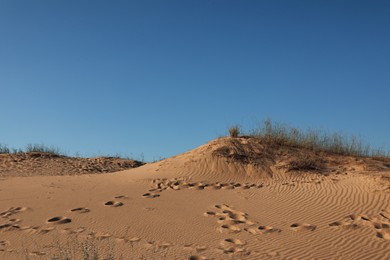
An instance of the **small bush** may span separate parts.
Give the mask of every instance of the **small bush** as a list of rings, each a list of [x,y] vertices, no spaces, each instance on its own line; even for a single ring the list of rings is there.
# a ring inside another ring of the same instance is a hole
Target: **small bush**
[[[230,137],[235,138],[237,138],[240,134],[240,127],[238,126],[234,126],[229,128],[229,133]]]

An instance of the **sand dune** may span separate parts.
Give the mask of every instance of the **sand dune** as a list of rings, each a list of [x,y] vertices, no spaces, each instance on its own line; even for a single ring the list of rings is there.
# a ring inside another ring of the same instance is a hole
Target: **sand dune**
[[[40,176],[41,169],[50,169],[48,165],[26,167],[24,162],[14,161],[0,181],[0,259],[7,259],[80,259],[84,256],[98,254],[100,259],[107,259],[111,256],[126,259],[390,259],[390,186],[388,179],[390,172],[390,161],[386,159],[358,158],[312,152],[290,147],[269,147],[252,138],[220,138],[186,153],[158,162],[110,174],[85,174],[74,176]],[[314,160],[319,162],[311,169],[296,169],[299,160]],[[73,164],[63,163],[60,172],[68,172],[70,166],[76,168]],[[2,162],[3,173],[7,163]],[[29,177],[11,177],[23,175]]]
[[[50,153],[42,152],[27,152],[29,153],[5,154],[0,154],[0,177],[11,176],[9,177],[24,176],[39,176],[46,175],[50,176],[57,175],[76,175],[98,173],[108,173],[138,167],[144,164],[144,163],[135,160],[131,160],[112,157],[82,158],[77,158],[62,156]]]

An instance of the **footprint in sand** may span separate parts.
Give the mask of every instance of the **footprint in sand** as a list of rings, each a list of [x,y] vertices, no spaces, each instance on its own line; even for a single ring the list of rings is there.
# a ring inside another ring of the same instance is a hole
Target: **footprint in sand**
[[[6,240],[0,240],[0,247],[3,247],[11,245],[10,244],[10,242]]]
[[[240,240],[241,239],[228,238],[223,240],[222,240],[220,244],[222,245],[220,246],[233,246],[231,245],[238,246],[242,246],[246,244],[246,243]]]
[[[66,217],[58,216],[59,217],[55,217],[48,219],[50,220],[47,220],[48,223],[59,224],[64,224],[71,223],[72,221],[71,219]]]
[[[302,223],[293,223],[295,224],[291,224],[290,227],[292,230],[297,231],[305,230],[312,231],[316,230],[317,226],[312,224]]]
[[[241,239],[228,238],[221,241],[219,249],[220,249],[226,254],[239,254],[237,253],[244,254],[248,254],[251,252],[247,252],[247,250],[243,247],[246,243],[240,240]]]
[[[389,240],[390,240],[390,223],[380,222],[376,222],[378,223],[373,223],[373,225],[377,233],[376,234],[377,237],[382,239]]]
[[[237,233],[241,231],[241,228],[236,225],[231,225],[223,224],[225,225],[221,225],[218,229],[221,233],[225,232],[232,233]]]
[[[22,221],[21,219],[7,219],[8,221],[6,223],[2,224],[0,224],[0,230],[4,229],[5,230],[9,231],[16,230],[20,230],[20,226],[16,223],[18,223]]]
[[[354,229],[360,228],[359,227],[359,225],[355,223],[352,223],[340,221],[336,221],[334,222],[333,222],[327,225],[330,227],[335,228]]]
[[[217,223],[222,225],[216,230],[223,233],[237,233],[243,230],[251,234],[258,234],[277,233],[282,231],[277,228],[270,226],[265,226],[253,227],[256,223],[250,220],[249,219],[248,214],[234,209],[229,206],[230,205],[224,204],[217,204],[213,207],[217,209],[217,212],[213,211],[208,211],[204,213],[204,216],[209,217],[217,217]]]
[[[342,221],[337,221],[327,224],[331,227],[338,228],[342,227],[343,228],[355,229],[361,226],[367,226],[373,228],[378,238],[386,240],[390,240],[390,210],[386,209],[374,215],[358,214],[353,214],[349,215]]]
[[[251,234],[258,234],[259,233],[257,228],[249,227],[251,228],[244,228],[244,232],[245,231]]]
[[[190,255],[192,256],[189,256],[188,260],[202,260],[207,258],[195,255]]]
[[[112,235],[108,233],[96,233],[95,236],[96,239],[99,240],[110,239],[108,238],[112,237]]]
[[[183,247],[184,250],[187,250],[199,252],[199,253],[202,252],[206,251],[208,248],[207,246],[194,244],[184,244]],[[192,258],[195,259],[207,259],[203,257],[199,258]],[[201,256],[197,256],[193,255],[193,257],[199,257]]]
[[[104,205],[112,207],[120,207],[124,205],[122,202],[116,201],[108,201],[104,203]]]
[[[155,198],[160,197],[160,194],[150,193],[145,193],[141,196],[144,198]]]
[[[28,254],[31,256],[44,256],[47,254],[45,252],[37,251],[33,251]]]
[[[128,241],[131,243],[133,243],[138,242],[142,239],[138,237],[132,237],[134,238],[130,238]]]
[[[60,230],[61,233],[66,234],[78,234],[82,233],[86,231],[86,228],[82,227],[79,227],[75,229],[67,228]]]
[[[204,213],[204,216],[207,216],[205,217],[210,216],[216,216],[216,212],[210,211],[208,211]]]
[[[385,229],[387,230],[390,229],[390,223],[387,223],[381,222],[379,223],[373,223],[374,228],[378,230]]]
[[[383,209],[380,213],[380,215],[388,220],[390,220],[390,208],[386,209]]]
[[[1,217],[6,218],[7,218],[12,215],[26,210],[28,209],[25,207],[11,207],[5,211],[1,212],[0,215]]]
[[[118,195],[113,198],[117,199],[127,199],[128,197],[124,195]]]
[[[376,234],[377,237],[385,240],[390,240],[390,232],[378,231]]]
[[[161,249],[166,249],[172,246],[172,243],[168,242],[159,242],[158,244],[157,242],[157,247]]]
[[[198,190],[213,189],[217,190],[222,189],[244,189],[261,188],[265,185],[261,184],[254,184],[246,183],[244,184],[232,182],[230,183],[222,183],[218,182],[214,183],[200,182],[188,182],[181,179],[174,178],[170,180],[164,179],[156,179],[152,180],[151,185],[151,189],[149,189],[149,192],[161,192],[165,190],[179,190],[183,189]]]
[[[273,226],[259,226],[258,229],[261,233],[277,233],[281,232],[281,229],[272,227]]]
[[[42,234],[46,234],[54,230],[54,227],[42,227],[44,228],[40,228],[36,230],[37,232],[35,233]]]
[[[352,214],[347,217],[354,221],[360,221],[358,220],[368,221],[372,221],[372,218],[370,216],[362,214]]]
[[[247,249],[240,247],[230,246],[232,247],[223,248],[219,248],[224,252],[222,253],[229,254],[237,254],[248,255],[251,253],[245,250]]]
[[[73,212],[82,213],[86,213],[90,212],[90,209],[82,207],[78,207],[80,208],[74,208],[69,211]]]
[[[209,211],[204,213],[205,216],[216,216],[217,218],[217,223],[222,224],[218,229],[221,232],[231,232],[236,233],[241,231],[240,224],[247,224],[248,220],[248,216],[247,214],[237,210],[232,209],[231,207],[225,204],[221,204],[221,205],[218,204],[213,206],[218,209],[219,209],[220,213],[216,213],[213,211]]]

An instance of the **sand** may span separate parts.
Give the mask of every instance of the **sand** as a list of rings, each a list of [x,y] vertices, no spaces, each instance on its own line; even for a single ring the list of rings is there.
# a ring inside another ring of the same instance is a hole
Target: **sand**
[[[390,259],[390,165],[390,159],[379,160],[315,153],[296,148],[268,147],[251,138],[220,138],[183,154],[158,162],[113,173],[70,175],[58,176],[53,171],[51,175],[27,172],[18,161],[2,163],[0,167],[9,173],[0,178],[0,259],[83,259],[97,254],[100,259],[175,259]],[[293,161],[310,158],[321,162],[320,167],[309,170],[298,170],[291,167]],[[63,163],[63,169],[57,172],[66,172],[67,163]],[[15,169],[15,177],[10,174],[10,169]],[[24,170],[26,177],[19,177]]]

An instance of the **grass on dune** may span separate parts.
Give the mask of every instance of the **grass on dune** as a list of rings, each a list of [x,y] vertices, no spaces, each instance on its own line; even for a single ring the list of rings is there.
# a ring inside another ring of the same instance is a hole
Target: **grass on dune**
[[[59,156],[66,156],[66,154],[61,151],[62,150],[57,147],[51,146],[47,146],[43,144],[29,144],[23,149],[10,148],[6,145],[4,144],[0,144],[0,154],[9,154],[26,153],[33,152],[48,153],[52,155]]]
[[[243,135],[258,138],[263,143],[270,145],[274,145],[295,147],[307,149],[315,151],[320,151],[343,155],[363,157],[390,157],[390,152],[379,149],[375,149],[355,136],[346,136],[336,132],[335,133],[331,133],[318,130],[301,130],[282,123],[274,123],[271,119],[267,119],[259,128],[251,131],[247,134]],[[237,137],[240,133],[238,126],[234,126],[229,129],[230,137]]]
[[[20,149],[10,148],[6,145],[0,143],[0,154],[7,154],[30,153],[45,153],[49,154],[53,156],[69,157],[69,155],[61,150],[60,148],[53,146],[49,146],[42,144],[28,144],[24,149]],[[136,159],[131,156],[124,156],[120,153],[115,153],[117,154],[98,154],[93,157],[102,157],[119,159],[132,160],[136,160],[141,162],[145,162],[144,155],[142,152]],[[79,153],[76,153],[75,157],[78,158],[82,158]]]

